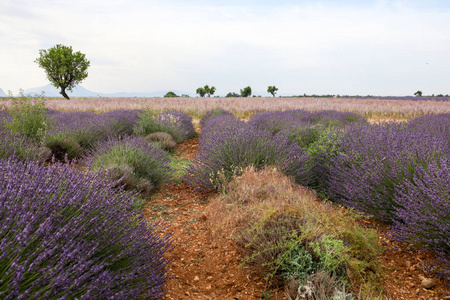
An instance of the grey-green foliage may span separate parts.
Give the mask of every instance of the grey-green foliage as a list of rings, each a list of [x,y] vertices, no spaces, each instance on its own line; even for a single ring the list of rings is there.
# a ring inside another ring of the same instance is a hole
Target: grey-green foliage
[[[44,135],[49,123],[45,101],[44,94],[33,97],[26,96],[21,89],[19,97],[14,97],[10,91],[9,96],[11,100],[11,105],[8,111],[12,121],[5,124],[10,131],[14,133],[22,134],[34,140],[41,141]]]
[[[314,272],[318,268],[317,263],[314,262],[312,256],[305,248],[301,243],[294,242],[289,250],[285,251],[282,256],[282,260],[280,266],[282,272],[281,276],[286,280],[292,277],[296,279],[303,279]]]
[[[174,152],[175,148],[177,147],[177,143],[174,139],[169,133],[163,132],[154,132],[144,137],[144,141],[145,140],[150,143],[153,143],[162,149],[169,152]]]

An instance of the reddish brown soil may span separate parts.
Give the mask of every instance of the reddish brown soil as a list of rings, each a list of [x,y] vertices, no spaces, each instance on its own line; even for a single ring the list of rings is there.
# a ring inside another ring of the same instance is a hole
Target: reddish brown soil
[[[217,192],[212,191],[196,190],[185,183],[178,184],[174,183],[162,187],[151,199],[145,209],[146,216],[152,220],[164,220],[167,227],[164,231],[172,234],[174,250],[166,256],[173,259],[168,268],[168,274],[171,278],[167,284],[167,295],[162,299],[264,299],[262,292],[271,293],[271,299],[285,299],[283,288],[271,286],[254,270],[247,266],[240,267],[243,258],[233,240],[225,235],[218,233],[213,234],[211,227],[208,221],[208,207],[210,199],[216,196]],[[419,251],[409,250],[386,237],[386,227],[371,221],[369,226],[374,226],[380,232],[380,242],[386,245],[391,251],[385,251],[381,258],[386,276],[385,283],[388,299],[424,299],[429,300],[450,299],[442,293],[443,283],[424,270],[424,264],[430,260],[430,256]],[[179,145],[178,151],[182,158],[191,159],[196,156],[198,145],[198,137]],[[431,277],[437,282],[437,286],[430,290],[426,290],[421,286],[421,282],[424,277]]]

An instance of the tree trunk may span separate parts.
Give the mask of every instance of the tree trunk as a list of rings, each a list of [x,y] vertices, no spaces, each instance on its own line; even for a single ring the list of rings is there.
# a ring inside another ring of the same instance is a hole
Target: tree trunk
[[[67,95],[65,91],[65,87],[61,87],[61,89],[60,93],[65,99],[70,100],[69,96]]]

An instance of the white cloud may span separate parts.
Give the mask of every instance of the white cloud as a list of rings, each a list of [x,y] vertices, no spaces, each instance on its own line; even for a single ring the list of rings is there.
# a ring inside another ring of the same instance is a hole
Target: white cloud
[[[418,89],[431,93],[450,93],[445,79],[450,75],[450,59],[447,54],[450,47],[450,10],[436,7],[425,9],[410,5],[411,1],[375,1],[373,5],[359,6],[350,4],[338,6],[325,1],[305,1],[301,4],[286,3],[278,5],[244,5],[231,1],[218,5],[213,1],[61,1],[39,0],[31,2],[10,0],[0,3],[0,66],[0,88],[14,90],[48,84],[44,73],[33,61],[38,55],[38,50],[60,43],[73,46],[74,50],[83,52],[91,61],[89,76],[83,83],[86,88],[100,92],[131,91],[146,91],[176,89],[194,92],[197,87],[206,84],[216,85],[218,95],[250,85],[255,90],[265,91],[268,85],[276,84],[282,93],[320,93],[401,95],[411,94]]]

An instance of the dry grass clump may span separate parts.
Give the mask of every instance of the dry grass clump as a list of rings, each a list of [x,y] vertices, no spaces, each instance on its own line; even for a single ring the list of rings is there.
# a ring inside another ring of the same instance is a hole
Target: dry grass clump
[[[174,152],[177,146],[177,143],[173,137],[169,133],[163,132],[153,132],[155,133],[151,133],[144,137],[144,139],[148,142],[154,143],[162,149],[169,152]]]
[[[217,232],[231,235],[241,247],[246,257],[243,261],[254,266],[269,279],[292,286],[292,280],[300,287],[312,282],[312,289],[328,297],[331,289],[337,293],[348,285],[356,292],[363,284],[369,293],[379,287],[382,278],[377,256],[380,250],[378,246],[378,237],[374,230],[360,227],[357,221],[358,216],[352,211],[337,207],[330,203],[319,200],[314,192],[295,184],[291,178],[284,175],[275,168],[267,167],[259,172],[252,168],[246,169],[242,175],[230,182],[225,190],[225,194],[213,200],[210,206],[211,221]]]

